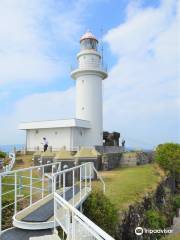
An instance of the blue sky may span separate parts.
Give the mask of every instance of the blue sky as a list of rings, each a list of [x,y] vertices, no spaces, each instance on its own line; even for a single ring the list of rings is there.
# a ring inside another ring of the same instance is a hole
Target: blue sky
[[[74,117],[74,107],[75,83],[70,77],[70,67],[76,64],[76,55],[79,49],[79,37],[89,28],[104,44],[104,58],[109,70],[109,77],[104,83],[104,130],[119,131],[127,141],[128,145],[138,148],[144,147],[149,148],[163,142],[180,140],[178,107],[179,95],[179,82],[177,70],[177,27],[176,0],[170,0],[155,1],[149,0],[73,0],[69,1],[57,0],[2,0],[0,11],[0,105],[1,109],[0,116],[0,144],[24,143],[25,139],[23,132],[17,130],[17,125],[21,121],[41,120]]]

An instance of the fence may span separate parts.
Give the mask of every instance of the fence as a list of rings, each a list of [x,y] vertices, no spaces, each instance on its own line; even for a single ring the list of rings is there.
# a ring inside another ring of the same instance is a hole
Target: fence
[[[15,214],[23,208],[30,206],[33,203],[39,200],[52,193],[52,183],[50,177],[52,175],[56,172],[61,170],[61,163],[52,163],[54,164],[49,164],[33,167],[27,168],[11,171],[4,172],[0,174],[0,234],[2,229],[5,229],[4,222],[2,227],[3,215],[7,213],[7,208],[10,207],[11,209],[12,215]],[[23,201],[23,206],[22,204]]]
[[[114,240],[113,238],[100,228],[84,215],[79,211],[71,205],[59,195],[56,193],[54,193],[54,229],[56,229],[56,225],[60,225],[67,235],[67,239],[70,240],[96,240],[94,239],[101,240]],[[64,216],[63,218],[61,217]]]
[[[54,174],[54,228],[56,228],[56,225],[60,225],[63,230],[67,235],[67,239],[71,240],[82,239],[87,239],[91,240],[96,239],[103,240],[101,239],[108,240],[114,239],[111,237],[91,221],[76,209],[75,206],[81,206],[82,203],[91,191],[92,189],[92,179],[99,178],[103,186],[103,190],[105,191],[105,184],[102,178],[99,176],[97,171],[92,163],[88,162],[88,163],[83,164]],[[70,181],[68,185],[72,186],[72,196],[71,201],[68,201],[67,190],[65,193],[65,186],[67,186],[67,181],[66,176],[71,172],[71,177]],[[57,189],[61,188],[61,184],[63,188],[63,195],[61,196],[57,193]],[[59,183],[58,181],[63,181]]]

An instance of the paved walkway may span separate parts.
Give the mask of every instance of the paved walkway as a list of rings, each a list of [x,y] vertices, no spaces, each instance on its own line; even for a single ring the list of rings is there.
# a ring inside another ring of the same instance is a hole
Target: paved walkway
[[[180,208],[179,210],[179,217],[175,217],[173,220],[173,224],[172,228],[173,230],[173,234],[180,233]]]
[[[2,235],[0,237],[1,240],[28,240],[33,237],[43,236],[50,235],[52,234],[52,230],[51,229],[39,230],[34,231],[32,230],[25,230],[16,228],[12,228],[2,233]],[[45,240],[45,238],[43,239]]]

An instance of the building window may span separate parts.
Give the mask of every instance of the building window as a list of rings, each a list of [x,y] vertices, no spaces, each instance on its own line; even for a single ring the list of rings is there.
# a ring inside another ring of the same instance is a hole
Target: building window
[[[84,107],[82,107],[82,110],[84,110]]]
[[[59,134],[57,133],[59,132],[55,131],[55,135]]]
[[[80,134],[82,137],[83,133],[82,130],[80,130]]]
[[[84,80],[82,80],[82,83],[84,83]]]
[[[35,134],[38,134],[39,132],[39,130],[35,130]]]

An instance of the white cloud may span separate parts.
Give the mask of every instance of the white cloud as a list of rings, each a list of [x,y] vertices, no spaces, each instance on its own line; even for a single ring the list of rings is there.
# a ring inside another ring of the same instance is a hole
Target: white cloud
[[[75,94],[74,88],[71,88],[65,91],[50,92],[44,93],[38,93],[27,96],[17,102],[16,103],[13,111],[9,111],[9,114],[1,117],[1,126],[0,131],[1,129],[0,143],[5,144],[3,143],[10,144],[17,143],[17,138],[19,143],[23,143],[25,138],[24,137],[24,132],[17,129],[20,122],[32,121],[47,120],[61,119],[70,118],[74,117],[74,111],[75,107],[73,103],[74,103]],[[2,126],[8,126],[5,128]]]
[[[127,140],[127,144],[137,147],[141,146],[148,147],[166,141],[177,141],[178,137],[178,100],[177,51],[177,21],[175,11],[175,1],[164,0],[158,8],[142,8],[140,0],[138,4],[131,3],[127,9],[127,16],[124,22],[115,28],[110,30],[104,37],[112,52],[118,59],[117,63],[113,66],[109,73],[109,78],[105,80],[104,115],[104,126],[106,130],[111,130],[120,131]],[[54,56],[50,49],[57,50],[52,47],[53,41],[58,41],[67,42],[67,44],[77,44],[73,41],[82,29],[80,16],[84,0],[80,0],[71,8],[65,9],[60,0],[58,7],[54,8],[55,1],[46,0],[44,1],[33,1],[4,0],[3,3],[9,11],[7,3],[15,7],[15,14],[12,10],[7,19],[4,15],[4,20],[0,21],[0,33],[2,32],[3,26],[2,22],[6,22],[4,29],[7,35],[2,39],[0,38],[0,83],[6,79],[10,81],[28,80],[35,81],[49,80],[54,76],[59,75],[64,67],[63,62],[59,59],[54,59]],[[7,143],[23,142],[23,134],[20,140],[20,132],[15,130],[20,121],[43,120],[48,119],[65,118],[74,116],[74,89],[70,89],[63,92],[52,92],[32,94],[21,99],[16,103],[13,111],[7,116],[1,117],[1,126],[8,126],[8,128],[1,127],[1,143]],[[40,25],[48,15],[46,24],[51,26],[49,31],[43,31],[44,25]],[[1,44],[6,47],[6,52],[2,51]],[[10,23],[9,34],[7,30],[7,22]],[[19,16],[17,20],[11,16]],[[60,67],[59,61],[62,62],[62,69]],[[57,10],[62,13],[57,15]],[[4,66],[1,70],[1,64]],[[52,35],[48,36],[51,31]]]
[[[75,37],[81,33],[83,27],[82,20],[83,19],[82,10],[87,6],[82,4],[82,0],[73,1],[67,6],[66,1],[46,0],[45,1],[41,0],[21,0],[1,0],[0,13],[0,85],[4,84],[18,82],[36,82],[53,81],[56,77],[60,76],[62,77],[66,69],[69,64],[64,57],[65,51],[64,45],[71,44],[71,49]]]
[[[145,145],[142,139],[147,139],[147,143],[151,146],[164,141],[178,141],[178,121],[178,81],[177,64],[178,60],[177,51],[177,17],[175,13],[175,1],[166,0],[161,3],[160,7],[156,8],[144,8],[131,5],[127,10],[127,17],[124,23],[111,30],[104,36],[104,40],[109,44],[111,50],[118,58],[118,63],[110,70],[109,77],[105,84],[105,127],[114,130],[119,130],[127,139],[130,145],[139,146]],[[132,142],[131,138],[137,139],[136,143]],[[114,115],[114,120],[110,120]],[[133,7],[135,8],[133,13]]]

